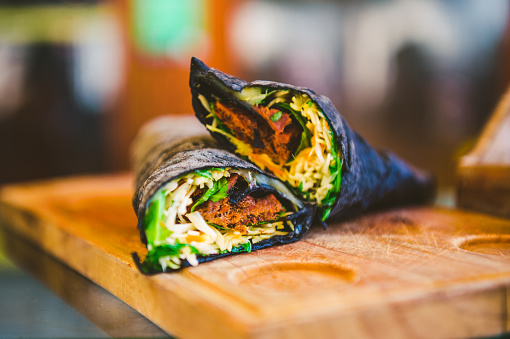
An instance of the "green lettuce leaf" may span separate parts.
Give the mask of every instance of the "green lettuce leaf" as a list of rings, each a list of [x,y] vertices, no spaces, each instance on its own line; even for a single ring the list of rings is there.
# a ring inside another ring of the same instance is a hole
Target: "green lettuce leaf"
[[[156,242],[162,241],[173,233],[163,225],[165,205],[165,194],[164,190],[159,190],[151,200],[145,214],[144,219],[144,228],[148,244],[152,245]]]
[[[208,189],[195,203],[192,207],[191,212],[193,212],[197,206],[209,200],[216,202],[226,197],[227,197],[228,183],[227,178],[222,178],[218,181],[214,181],[213,186]]]
[[[166,244],[161,245],[154,248],[148,252],[142,264],[142,268],[148,272],[155,271],[161,271],[161,266],[158,260],[162,257],[169,256],[178,256],[183,248],[186,247],[190,248],[191,252],[198,255],[200,254],[198,250],[194,246],[187,244],[182,244],[177,241],[174,245]]]
[[[247,241],[249,242],[237,246],[232,248],[232,253],[244,253],[242,252],[250,253],[252,250],[252,245],[250,241]],[[222,250],[224,251],[219,251],[220,254],[228,253],[230,251],[226,250]]]

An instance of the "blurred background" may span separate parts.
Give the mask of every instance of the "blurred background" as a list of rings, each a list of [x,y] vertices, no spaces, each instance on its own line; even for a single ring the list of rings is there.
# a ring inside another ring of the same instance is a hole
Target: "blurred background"
[[[211,66],[249,80],[262,79],[280,81],[313,88],[316,92],[329,96],[351,125],[374,146],[391,149],[415,165],[434,171],[443,186],[453,185],[456,158],[471,146],[510,81],[510,8],[508,0],[368,0],[308,1],[272,0],[114,0],[108,1],[0,0],[0,184],[76,174],[125,171],[129,169],[128,147],[141,124],[158,115],[192,113],[188,82],[190,56],[197,56]]]

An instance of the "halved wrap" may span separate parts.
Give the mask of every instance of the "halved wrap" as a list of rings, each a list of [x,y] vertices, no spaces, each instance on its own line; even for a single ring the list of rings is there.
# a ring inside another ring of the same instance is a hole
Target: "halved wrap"
[[[311,89],[269,81],[254,81],[250,83],[207,66],[200,60],[191,58],[190,83],[193,108],[197,117],[220,143],[262,169],[266,169],[283,181],[302,199],[317,204],[322,222],[330,218],[343,218],[352,216],[368,209],[408,203],[420,203],[431,200],[434,194],[434,181],[431,175],[412,167],[391,153],[375,150],[349,126],[327,97],[318,95]]]
[[[138,226],[142,240],[149,250],[143,262],[134,253],[134,258],[143,273],[153,273],[170,271],[240,252],[248,252],[277,244],[283,244],[297,241],[307,232],[314,217],[315,207],[300,200],[279,180],[248,162],[218,147],[215,141],[208,136],[181,137],[190,129],[192,124],[180,124],[177,118],[158,118],[141,130],[133,146],[133,155],[136,191],[132,202],[138,218]]]

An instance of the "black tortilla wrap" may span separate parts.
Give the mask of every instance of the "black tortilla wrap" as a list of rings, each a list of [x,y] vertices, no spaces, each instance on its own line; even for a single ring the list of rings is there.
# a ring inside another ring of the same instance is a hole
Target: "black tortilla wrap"
[[[320,108],[328,122],[337,141],[343,158],[340,194],[330,213],[329,219],[344,219],[358,214],[366,210],[405,204],[417,204],[431,201],[435,193],[435,183],[432,175],[411,166],[390,152],[377,150],[371,147],[365,140],[352,129],[327,97],[318,95],[311,89],[270,81],[259,81],[248,82],[209,67],[196,58],[191,58],[190,85],[192,97],[192,105],[198,119],[205,125],[209,123],[206,117],[209,113],[204,107],[198,97],[204,91],[208,91],[221,99],[231,100],[251,111],[251,106],[247,103],[242,102],[233,95],[232,91],[241,92],[246,86],[260,86],[272,89],[291,90],[306,94]],[[227,138],[218,133],[211,132],[212,136],[229,149],[235,152],[235,147],[231,145]]]
[[[247,170],[259,173],[277,180],[273,175],[264,172],[252,164],[219,147],[216,141],[209,136],[203,127],[192,116],[194,123],[187,118],[162,117],[154,120],[142,128],[132,147],[132,157],[135,179],[135,193],[133,199],[133,206],[138,219],[138,228],[140,232],[141,241],[147,245],[147,240],[144,232],[143,221],[148,203],[154,194],[166,184],[172,180],[197,170],[215,168],[230,168]],[[293,221],[294,231],[284,235],[277,235],[252,245],[252,251],[276,245],[294,242],[302,238],[309,229],[315,214],[315,207],[305,203],[302,208],[288,218]],[[198,262],[205,262],[234,254],[232,251],[222,254],[203,256],[198,256]],[[281,198],[283,194],[273,187],[263,186],[262,190],[273,193],[277,197]],[[135,261],[140,269],[139,257],[133,254]],[[190,266],[187,261],[182,261],[182,267]],[[159,272],[143,272],[151,274]]]

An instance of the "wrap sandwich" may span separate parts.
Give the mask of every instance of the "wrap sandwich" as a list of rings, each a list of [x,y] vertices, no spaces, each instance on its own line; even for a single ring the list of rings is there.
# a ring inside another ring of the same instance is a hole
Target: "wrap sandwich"
[[[287,184],[299,198],[318,206],[318,215],[322,223],[331,218],[347,218],[372,208],[430,201],[434,194],[434,181],[431,175],[414,168],[389,152],[375,150],[349,126],[328,98],[317,94],[312,89],[268,81],[258,81],[248,82],[209,67],[196,58],[191,58],[190,85],[193,108],[197,117],[220,143],[232,151],[261,168],[270,172]]]
[[[274,245],[297,241],[307,232],[314,217],[315,207],[300,200],[281,181],[250,163],[218,147],[216,141],[210,137],[200,124],[196,122],[200,129],[195,128],[187,119],[185,123],[178,118],[161,117],[142,128],[133,145],[132,149],[136,188],[133,200],[133,205],[138,218],[138,226],[142,242],[147,245],[148,252],[142,263],[137,254],[132,254],[140,270],[146,274],[170,271],[237,253],[248,252]]]

